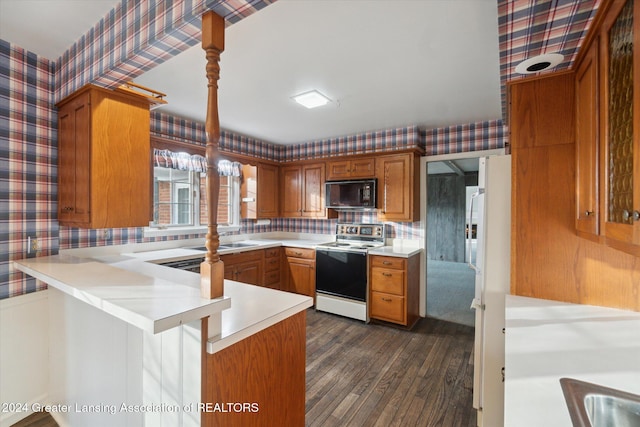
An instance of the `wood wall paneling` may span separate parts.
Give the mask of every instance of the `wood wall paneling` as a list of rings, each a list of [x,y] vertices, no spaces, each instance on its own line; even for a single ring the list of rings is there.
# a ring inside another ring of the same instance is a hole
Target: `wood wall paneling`
[[[452,174],[428,175],[427,188],[428,213],[427,220],[427,259],[455,262],[465,262],[465,231],[466,217],[465,212],[466,192],[465,177]]]

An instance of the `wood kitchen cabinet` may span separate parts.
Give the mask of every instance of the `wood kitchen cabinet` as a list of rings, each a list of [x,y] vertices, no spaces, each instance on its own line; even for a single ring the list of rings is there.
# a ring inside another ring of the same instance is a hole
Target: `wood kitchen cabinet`
[[[336,180],[360,178],[371,178],[375,176],[375,159],[371,157],[347,160],[331,161],[326,162],[327,168],[327,180]]]
[[[284,247],[285,259],[285,265],[286,285],[285,290],[291,292],[309,296],[315,299],[315,285],[316,281],[315,276],[315,250],[303,248]]]
[[[265,257],[265,268],[263,284],[264,286],[275,289],[281,289],[281,270],[282,264],[281,257],[282,247],[276,247],[272,248],[264,249]]]
[[[411,328],[419,318],[419,256],[417,255],[407,258],[371,255],[369,261],[370,268],[369,275],[370,284],[369,311],[370,318],[396,323]]]
[[[281,192],[282,196],[281,209],[282,217],[326,218],[330,215],[336,215],[335,212],[329,214],[325,206],[325,191],[324,187],[325,179],[325,163],[310,163],[308,164],[286,166],[281,168]]]
[[[598,180],[598,156],[599,118],[598,97],[599,90],[598,75],[598,44],[596,40],[589,49],[577,69],[575,79],[576,119],[576,231],[586,237],[597,237],[599,229]]]
[[[144,97],[116,92],[88,84],[57,104],[58,111],[58,220],[61,225],[85,228],[102,228],[148,226],[151,216],[151,167],[149,102]]]
[[[419,219],[419,157],[411,153],[395,154],[376,157],[375,164],[377,181],[378,219],[382,221],[392,221],[411,222]]]
[[[245,219],[253,219],[276,218],[279,214],[279,192],[278,190],[279,168],[274,165],[262,163],[255,165],[242,165],[243,178],[241,186],[241,217]]]
[[[631,0],[615,0],[611,4],[602,24],[599,35],[600,47],[600,86],[601,100],[600,109],[601,125],[600,152],[602,160],[599,170],[601,174],[601,232],[607,244],[640,257],[640,187],[638,180],[640,173],[640,86],[640,2]]]
[[[224,264],[224,278],[250,284],[259,285],[263,285],[264,275],[265,254],[264,250],[253,250],[245,252],[221,255],[221,259]]]
[[[640,93],[637,89],[640,78],[640,46],[638,42],[640,31],[640,3],[629,0],[613,0],[603,4],[601,16],[585,46],[585,54],[580,57],[575,77],[576,101],[576,226],[577,234],[602,243],[640,257],[640,186],[637,181],[640,170]]]

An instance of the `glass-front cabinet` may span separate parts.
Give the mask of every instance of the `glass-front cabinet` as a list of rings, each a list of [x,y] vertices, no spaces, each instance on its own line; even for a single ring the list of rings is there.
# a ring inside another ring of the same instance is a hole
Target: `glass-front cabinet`
[[[632,0],[615,0],[612,4],[605,18],[600,34],[601,50],[601,89],[603,104],[601,108],[602,127],[601,142],[602,163],[601,168],[601,182],[602,193],[601,208],[602,234],[612,246],[640,245],[640,54],[640,2]]]

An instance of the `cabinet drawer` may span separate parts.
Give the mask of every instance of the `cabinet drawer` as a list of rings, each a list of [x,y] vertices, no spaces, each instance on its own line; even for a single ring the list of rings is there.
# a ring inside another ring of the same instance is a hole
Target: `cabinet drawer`
[[[249,261],[258,261],[262,260],[264,255],[261,250],[252,250],[244,252],[231,254],[225,254],[220,256],[225,265],[229,265],[236,264]]]
[[[402,324],[406,324],[405,317],[405,298],[393,295],[377,292],[371,292],[370,311],[370,317]]]
[[[278,271],[274,271],[266,272],[265,274],[264,285],[268,287],[275,287],[272,285],[277,285],[280,281],[280,270],[276,270]]]
[[[280,247],[274,247],[276,248],[271,248],[265,249],[265,257],[268,258],[278,257],[280,254]]]
[[[285,250],[285,255],[288,257],[300,258],[311,259],[315,259],[315,249],[296,248],[292,248],[288,247]]]
[[[376,291],[390,293],[401,296],[405,294],[404,290],[405,272],[402,270],[395,270],[384,268],[375,267],[371,269],[371,290]]]
[[[395,269],[399,269],[406,270],[406,259],[404,258],[395,257],[375,256],[371,256],[370,263],[372,267],[379,267]]]
[[[266,258],[265,261],[265,271],[270,272],[270,271],[279,270],[280,268],[280,258],[278,257],[276,258]]]

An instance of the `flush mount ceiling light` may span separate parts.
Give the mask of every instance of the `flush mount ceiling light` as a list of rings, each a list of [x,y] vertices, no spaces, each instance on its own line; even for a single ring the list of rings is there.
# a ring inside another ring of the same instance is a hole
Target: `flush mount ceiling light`
[[[563,61],[564,57],[563,55],[555,53],[550,54],[545,54],[530,58],[522,62],[516,66],[515,71],[520,74],[532,74],[555,67]]]
[[[293,96],[292,99],[301,105],[309,109],[314,108],[325,105],[331,101],[331,100],[316,90],[313,90]]]

